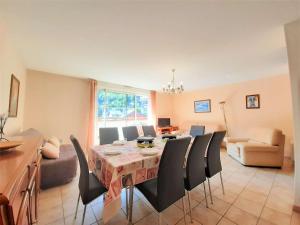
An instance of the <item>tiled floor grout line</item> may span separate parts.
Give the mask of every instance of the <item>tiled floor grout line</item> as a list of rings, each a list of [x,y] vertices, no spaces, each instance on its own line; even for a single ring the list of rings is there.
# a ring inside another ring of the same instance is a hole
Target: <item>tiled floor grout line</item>
[[[258,225],[259,221],[261,218],[261,216],[265,208],[267,203],[273,187],[275,180],[278,174],[278,170],[276,173],[276,176],[274,176],[271,187],[270,188],[269,193],[268,191],[267,197],[262,208],[257,221],[256,225]]]
[[[234,204],[239,198],[242,192],[244,191],[251,181],[255,176],[257,173],[257,169],[255,172],[249,180],[242,190],[237,196],[234,201],[230,204],[230,206],[226,211],[218,222],[217,225],[219,224],[223,217],[224,218],[225,218],[231,222],[235,224],[236,224],[235,222],[226,217],[225,216],[231,207],[235,205]],[[243,211],[245,210],[239,209]]]

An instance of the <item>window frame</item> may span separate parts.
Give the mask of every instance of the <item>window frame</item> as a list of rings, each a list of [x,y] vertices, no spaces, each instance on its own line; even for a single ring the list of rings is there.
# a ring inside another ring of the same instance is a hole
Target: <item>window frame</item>
[[[137,119],[137,96],[146,97],[147,99],[147,115],[145,120],[145,124],[149,124],[150,123],[151,115],[151,99],[150,92],[148,91],[138,91],[122,90],[118,90],[114,88],[105,87],[103,88],[98,88],[96,94],[96,105],[95,109],[96,113],[95,112],[96,118],[96,123],[103,121],[104,125],[104,127],[107,127],[107,122],[110,121],[117,121],[119,120],[108,120],[106,116],[107,106],[108,106],[107,101],[107,92],[111,92],[125,95],[125,109],[127,113],[128,106],[127,101],[128,103],[128,95],[134,95],[134,120],[128,120],[127,114],[124,118],[125,119],[120,119],[119,121],[125,121],[126,126],[128,122],[129,121],[133,121],[139,123],[140,120]],[[99,105],[98,102],[98,96],[100,91],[104,91],[105,92],[104,101],[105,103],[103,107],[103,115],[105,115],[104,119],[99,119],[102,118],[98,116]],[[99,128],[99,125],[95,127]],[[138,125],[140,124],[135,124]]]

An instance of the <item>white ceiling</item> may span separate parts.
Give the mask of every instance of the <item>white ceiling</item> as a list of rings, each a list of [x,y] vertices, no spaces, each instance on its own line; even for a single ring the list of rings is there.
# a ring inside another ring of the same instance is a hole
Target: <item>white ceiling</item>
[[[287,58],[283,28],[284,24],[300,17],[300,1],[153,1],[149,0],[139,1],[47,1],[43,0],[37,1],[4,2],[0,0],[0,23],[6,24],[10,36],[20,51],[27,67],[33,69],[68,75],[93,78],[104,81],[142,88],[158,90],[171,79],[171,69],[176,68],[176,79],[183,82],[186,89],[194,89],[276,75],[288,72]]]

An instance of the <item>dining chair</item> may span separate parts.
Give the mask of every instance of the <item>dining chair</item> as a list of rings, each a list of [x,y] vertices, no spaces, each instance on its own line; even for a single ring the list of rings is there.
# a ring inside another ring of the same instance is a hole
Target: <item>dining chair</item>
[[[140,184],[137,184],[136,187],[146,198],[159,214],[159,225],[163,224],[162,223],[161,212],[173,204],[177,201],[181,199],[184,212],[184,220],[186,224],[185,211],[185,207],[183,197],[185,196],[184,177],[182,171],[186,152],[191,141],[190,137],[183,138],[172,140],[167,141],[163,151],[159,165],[157,178],[146,181]]]
[[[205,126],[199,125],[192,125],[190,129],[190,135],[193,137],[195,137],[199,135],[204,135],[205,131]]]
[[[131,141],[137,139],[139,136],[138,131],[136,126],[128,126],[126,127],[122,127],[123,135],[126,140],[127,138],[127,141]]]
[[[148,125],[150,126],[142,126],[142,129],[145,137],[146,136],[156,137],[156,132],[153,125]]]
[[[212,134],[205,134],[207,135],[200,136],[196,136],[191,147],[190,151],[189,151],[186,163],[186,167],[184,170],[185,180],[184,178],[185,188],[187,192],[189,206],[189,210],[191,222],[192,222],[191,202],[190,195],[190,191],[202,183],[204,191],[206,203],[206,207],[208,207],[206,191],[205,184],[206,179],[205,166],[205,153],[210,140],[212,136]]]
[[[214,132],[210,142],[207,150],[206,165],[205,172],[208,179],[208,183],[210,196],[211,202],[213,204],[212,194],[211,192],[210,181],[209,179],[218,173],[220,174],[220,178],[222,187],[223,194],[225,194],[223,181],[222,176],[222,167],[221,163],[220,154],[221,145],[223,141],[226,131],[216,131],[218,132]]]
[[[78,218],[77,217],[78,208],[80,199],[81,197],[82,202],[84,205],[84,210],[81,224],[83,225],[84,223],[85,216],[87,204],[88,204],[92,201],[106,192],[108,191],[93,173],[89,172],[88,164],[84,153],[77,139],[72,135],[70,137],[71,142],[72,142],[77,154],[79,161],[80,167],[79,190],[79,194],[77,202],[75,215],[74,219]]]
[[[118,129],[117,127],[107,127],[105,128],[99,128],[99,131],[100,145],[108,144],[112,144],[114,141],[119,140],[119,136]]]

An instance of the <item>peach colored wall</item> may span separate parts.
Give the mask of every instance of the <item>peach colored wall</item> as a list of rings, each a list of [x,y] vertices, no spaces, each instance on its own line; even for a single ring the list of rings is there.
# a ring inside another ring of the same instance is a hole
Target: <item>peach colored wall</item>
[[[69,138],[70,134],[74,134],[79,140],[83,147],[85,147],[87,142],[88,119],[89,103],[89,84],[87,79],[82,79],[69,77],[37,71],[28,70],[27,79],[27,87],[25,107],[25,120],[24,127],[28,128],[32,127],[39,130],[46,136],[56,136],[63,140],[65,143],[69,143]]]
[[[247,128],[256,126],[263,127],[278,128],[283,130],[286,137],[286,156],[290,156],[290,144],[293,137],[293,125],[292,112],[290,84],[288,75],[281,75],[263,79],[257,80],[210,88],[194,91],[188,91],[180,95],[174,95],[173,98],[174,105],[172,114],[174,122],[183,129],[188,129],[193,122],[214,123],[224,124],[223,117],[219,104],[220,101],[227,101],[225,106],[228,122],[229,135],[237,137],[247,137]],[[212,113],[194,113],[194,100],[211,99]],[[245,104],[245,96],[251,94],[260,94],[261,109],[246,109]],[[171,110],[169,106],[164,110]],[[161,107],[165,106],[162,103]]]
[[[174,124],[173,117],[173,99],[172,95],[166,94],[160,92],[156,92],[156,118],[163,117],[171,118],[171,123]]]
[[[6,135],[13,135],[21,131],[23,127],[24,103],[25,94],[26,86],[26,69],[23,64],[21,57],[18,54],[12,43],[11,43],[3,24],[0,23],[0,114],[8,112],[9,100],[10,90],[11,74],[13,74],[19,79],[20,83],[19,97],[18,112],[17,117],[9,118],[6,125],[4,131]]]

